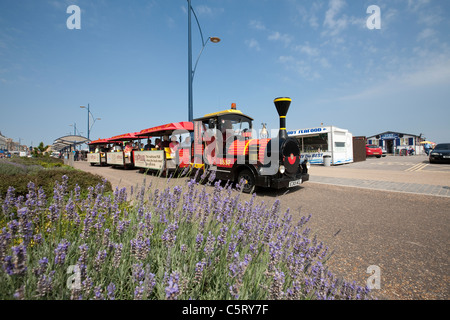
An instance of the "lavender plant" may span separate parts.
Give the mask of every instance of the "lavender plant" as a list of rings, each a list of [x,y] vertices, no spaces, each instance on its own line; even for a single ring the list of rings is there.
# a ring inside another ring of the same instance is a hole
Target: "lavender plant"
[[[305,227],[310,217],[304,217],[294,224],[289,210],[281,213],[281,203],[277,200],[271,205],[257,202],[254,195],[249,201],[240,201],[241,190],[215,180],[212,173],[204,185],[196,179],[187,179],[185,183],[171,188],[167,182],[164,186],[135,186],[131,195],[123,188],[107,193],[104,188],[106,181],[84,192],[77,186],[69,191],[66,177],[55,184],[53,196],[46,195],[30,184],[27,197],[17,197],[11,187],[4,199],[0,199],[2,207],[0,217],[0,299],[108,299],[115,300],[150,299],[265,299],[372,299],[369,289],[338,278],[329,271],[325,263],[330,254],[328,248],[314,237],[310,238],[311,230]],[[68,286],[69,276],[77,280]],[[207,179],[206,174],[199,179]],[[77,272],[68,273],[69,269]]]

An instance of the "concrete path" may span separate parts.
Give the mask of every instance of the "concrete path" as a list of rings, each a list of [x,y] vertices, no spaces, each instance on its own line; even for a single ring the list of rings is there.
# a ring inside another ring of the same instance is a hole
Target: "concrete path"
[[[326,167],[319,165],[313,165],[310,170],[310,182],[341,186],[378,190],[428,195],[446,197],[450,197],[450,165],[444,164],[429,164],[425,156],[401,157],[388,157],[380,159],[375,158],[360,162],[330,167]]]

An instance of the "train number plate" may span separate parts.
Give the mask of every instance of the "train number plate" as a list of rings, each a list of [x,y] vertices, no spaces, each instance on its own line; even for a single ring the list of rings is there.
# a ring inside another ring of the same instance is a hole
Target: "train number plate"
[[[297,180],[289,182],[289,187],[293,187],[296,186],[301,185],[302,181],[302,179],[298,179],[300,180]]]

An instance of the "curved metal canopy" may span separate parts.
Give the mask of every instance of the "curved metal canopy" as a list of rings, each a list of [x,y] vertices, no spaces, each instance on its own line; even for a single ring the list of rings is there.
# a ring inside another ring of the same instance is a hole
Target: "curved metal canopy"
[[[75,146],[81,144],[89,142],[90,140],[85,137],[76,135],[67,135],[69,136],[65,136],[55,139],[53,145],[52,144],[52,149],[59,151],[63,149],[71,146]]]

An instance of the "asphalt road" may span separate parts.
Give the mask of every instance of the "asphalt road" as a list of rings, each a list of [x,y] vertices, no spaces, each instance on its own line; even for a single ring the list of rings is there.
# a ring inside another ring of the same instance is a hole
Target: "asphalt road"
[[[355,281],[359,285],[365,285],[370,275],[367,271],[368,267],[374,265],[380,268],[380,289],[374,292],[379,299],[434,299],[447,300],[450,296],[449,277],[450,197],[387,191],[320,183],[310,181],[294,189],[276,191],[263,189],[257,191],[257,200],[269,203],[279,199],[284,210],[289,209],[295,220],[307,215],[312,214],[309,226],[319,239],[336,252],[328,263],[330,270],[345,279]],[[402,160],[385,158],[371,159],[362,163],[333,167],[313,166],[310,171],[312,177],[339,177],[343,176],[363,180],[368,176],[388,180],[410,181],[450,185],[450,173],[445,165],[437,168],[436,180],[432,171],[427,178],[418,176],[425,172],[405,171],[424,160],[419,157],[402,157],[404,162],[408,160],[411,164],[400,164]],[[85,162],[75,162],[75,167],[87,171],[99,174],[108,179],[115,186],[128,187],[140,185],[145,177],[136,170],[114,169],[110,167],[91,167]],[[165,183],[164,178],[148,177],[155,184]],[[387,168],[381,169],[381,161],[397,162]],[[176,184],[185,179],[172,179],[170,183]],[[373,174],[374,169],[379,174]]]

